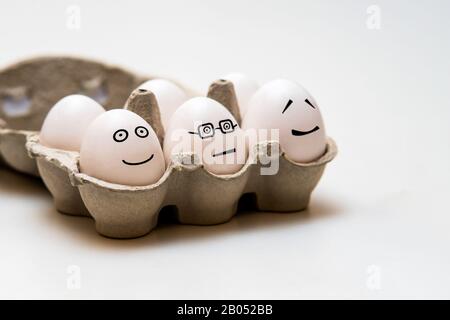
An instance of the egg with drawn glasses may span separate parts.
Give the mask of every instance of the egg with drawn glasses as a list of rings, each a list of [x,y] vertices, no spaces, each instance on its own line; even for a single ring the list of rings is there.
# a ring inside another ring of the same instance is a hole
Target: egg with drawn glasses
[[[243,133],[233,115],[220,103],[212,99],[205,97],[196,97],[187,101],[175,111],[169,123],[164,140],[164,152],[167,164],[169,163],[174,155],[182,153],[194,153],[198,156],[206,170],[217,175],[223,175],[236,173],[245,164],[247,157],[247,152]]]

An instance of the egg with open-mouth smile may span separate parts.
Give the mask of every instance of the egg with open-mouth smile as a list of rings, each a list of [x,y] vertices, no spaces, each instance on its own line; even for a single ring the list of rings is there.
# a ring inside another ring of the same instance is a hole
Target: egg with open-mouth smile
[[[253,96],[250,101],[248,109],[243,120],[243,130],[257,130],[257,139],[250,141],[250,145],[266,140],[278,140],[282,149],[291,160],[300,163],[307,163],[315,160],[324,154],[326,149],[326,135],[323,120],[318,106],[314,98],[300,85],[292,81],[284,79],[278,79],[269,82],[260,88]],[[269,130],[275,130],[278,134],[273,133]]]
[[[116,109],[104,113],[95,119],[88,128],[81,145],[80,158],[80,168],[81,172],[105,181],[118,184],[134,186],[150,185],[158,181],[164,173],[165,169],[164,156],[156,134],[149,124],[140,116],[130,111],[122,109]]]

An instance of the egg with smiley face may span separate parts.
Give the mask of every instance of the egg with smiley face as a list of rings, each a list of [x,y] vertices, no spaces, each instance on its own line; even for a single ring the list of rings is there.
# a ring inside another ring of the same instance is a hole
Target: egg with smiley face
[[[95,119],[88,128],[81,144],[80,159],[80,168],[81,172],[93,177],[112,183],[133,186],[149,185],[158,181],[164,173],[165,169],[164,156],[156,134],[149,124],[141,117],[135,113],[122,109],[115,109],[104,113]]]
[[[206,170],[218,175],[232,174],[237,172],[245,163],[247,156],[244,135],[237,122],[230,112],[220,103],[212,99],[205,97],[197,97],[189,100],[179,107],[172,116],[168,125],[164,142],[164,152],[167,164],[169,163],[174,155],[182,153],[193,153],[198,156]]]
[[[269,133],[263,138],[261,133],[257,133],[258,139],[256,142],[263,140],[279,140],[280,146],[289,158],[294,161],[300,163],[307,163],[315,160],[324,154],[326,147],[326,135],[323,120],[318,106],[314,98],[301,86],[293,81],[282,79],[278,79],[269,82],[260,88],[253,96],[250,101],[248,110],[243,120],[243,129],[247,130],[254,129],[258,130],[265,129],[274,129],[278,130],[278,139],[274,137]]]

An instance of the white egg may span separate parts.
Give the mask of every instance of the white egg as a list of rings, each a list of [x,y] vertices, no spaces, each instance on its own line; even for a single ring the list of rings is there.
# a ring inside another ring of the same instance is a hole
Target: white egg
[[[79,151],[84,134],[91,122],[105,111],[101,105],[94,100],[86,96],[80,95],[69,95],[58,101],[50,110],[45,119],[40,132],[40,142],[47,147],[71,151]]]
[[[248,111],[243,120],[243,129],[247,130],[256,129],[274,129],[279,130],[279,141],[281,147],[289,158],[296,162],[303,163],[311,162],[324,154],[326,147],[326,135],[323,120],[318,105],[312,96],[301,86],[293,81],[282,79],[277,79],[266,84],[259,89],[252,98],[250,102]],[[259,140],[278,140],[275,136],[270,135],[270,131],[265,138],[262,130],[258,134]]]
[[[245,163],[247,154],[244,135],[237,122],[230,112],[221,104],[215,100],[205,97],[198,97],[190,99],[176,110],[171,119],[165,136],[164,145],[164,152],[167,163],[171,160],[173,155],[182,152],[186,153],[191,152],[197,154],[204,166],[206,170],[219,175],[236,173]]]
[[[117,109],[106,112],[94,120],[88,128],[81,145],[80,160],[80,168],[82,172],[88,175],[108,182],[125,185],[136,186],[150,185],[158,181],[164,173],[165,169],[164,155],[155,132],[145,120],[138,115],[130,111],[122,109]]]
[[[257,82],[253,79],[252,79],[245,75],[240,73],[233,73],[226,75],[221,78],[229,81],[233,83],[234,88],[242,118],[247,111],[249,102],[254,93],[258,90],[259,86]]]
[[[161,117],[161,122],[165,128],[170,118],[177,108],[186,101],[188,97],[184,90],[174,83],[168,80],[162,79],[154,79],[146,82],[140,85],[139,88],[148,90],[152,92],[155,96],[157,100],[160,111]]]

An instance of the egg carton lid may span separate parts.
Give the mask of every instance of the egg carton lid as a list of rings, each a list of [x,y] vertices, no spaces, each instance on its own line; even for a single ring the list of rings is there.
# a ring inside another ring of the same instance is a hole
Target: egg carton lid
[[[47,113],[56,102],[67,95],[79,93],[98,99],[106,109],[121,108],[127,100],[131,92],[142,83],[147,80],[167,77],[143,76],[116,66],[85,58],[69,56],[44,56],[27,59],[12,64],[0,70],[0,162],[18,171],[35,176],[39,175],[35,161],[28,157],[25,145],[27,137],[40,129]],[[173,80],[169,79],[185,90],[188,95],[194,95],[193,91]]]

